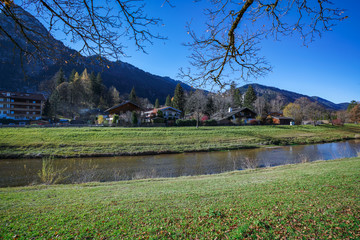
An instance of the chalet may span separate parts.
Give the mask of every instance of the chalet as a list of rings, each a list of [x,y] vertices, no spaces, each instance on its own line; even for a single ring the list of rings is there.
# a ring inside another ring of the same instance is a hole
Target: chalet
[[[273,124],[280,125],[292,125],[292,122],[294,122],[294,119],[293,118],[278,116],[272,116],[273,122]]]
[[[151,120],[157,117],[159,117],[159,111],[163,112],[162,113],[162,117],[167,120],[172,119],[172,120],[176,120],[180,118],[181,114],[181,111],[172,107],[167,106],[165,107],[159,108],[155,108],[149,111],[144,112],[145,121],[147,122],[151,122]]]
[[[41,119],[42,115],[43,106],[46,99],[42,94],[37,94],[14,92],[0,91],[0,118],[10,119],[17,120],[37,120]]]
[[[131,123],[131,120],[132,112],[136,112],[138,116],[138,121],[139,125],[141,121],[141,116],[143,112],[143,108],[134,103],[130,101],[126,101],[122,103],[114,106],[104,111],[109,114],[109,118],[106,119],[111,123],[112,123],[114,115],[119,115],[119,120],[115,123],[118,124],[123,125],[127,125]]]
[[[219,124],[240,124],[242,120],[245,123],[252,119],[255,119],[257,114],[255,112],[248,108],[237,108],[235,109],[229,108],[228,112],[224,113],[219,112],[212,116],[212,119],[216,120]]]
[[[120,115],[129,112],[133,112],[133,111],[141,113],[140,112],[144,110],[141,107],[134,103],[130,101],[126,101],[122,103],[114,106],[104,111],[110,115],[114,115],[115,114]]]

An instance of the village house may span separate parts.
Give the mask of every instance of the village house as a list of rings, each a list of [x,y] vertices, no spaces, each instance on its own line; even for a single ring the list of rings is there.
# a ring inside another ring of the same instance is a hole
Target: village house
[[[273,122],[274,124],[279,125],[294,125],[293,122],[294,124],[294,119],[292,118],[280,116],[274,116],[273,118],[272,116]]]
[[[181,111],[172,107],[166,106],[167,107],[155,108],[149,111],[144,112],[145,123],[146,122],[150,122],[154,119],[159,117],[163,118],[166,120],[173,120],[175,121],[180,118],[181,114]],[[160,117],[159,114],[160,110],[162,113]]]
[[[41,94],[24,93],[16,92],[0,91],[0,118],[6,119],[19,120],[37,120],[41,119],[42,115],[43,107],[45,101],[45,97]]]
[[[233,109],[230,107],[227,112],[223,113],[220,112],[213,115],[211,119],[212,119],[216,120],[219,125],[239,124],[243,123],[246,124],[250,122],[250,120],[255,119],[257,114],[255,112],[248,108],[239,108]]]
[[[109,118],[108,119],[110,123],[112,123],[114,114],[119,116],[119,124],[126,124],[131,122],[131,118],[132,112],[136,112],[138,114],[139,118],[138,118],[140,122],[140,116],[141,118],[143,112],[143,108],[134,103],[130,101],[126,101],[122,103],[114,106],[104,111],[109,114]]]

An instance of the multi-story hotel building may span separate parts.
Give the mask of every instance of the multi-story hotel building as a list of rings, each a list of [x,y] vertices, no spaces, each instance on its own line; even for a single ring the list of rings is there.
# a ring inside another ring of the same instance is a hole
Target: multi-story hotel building
[[[16,92],[0,91],[0,119],[3,118],[17,120],[37,120],[41,119],[43,107],[45,101],[45,97],[41,94],[22,93]]]

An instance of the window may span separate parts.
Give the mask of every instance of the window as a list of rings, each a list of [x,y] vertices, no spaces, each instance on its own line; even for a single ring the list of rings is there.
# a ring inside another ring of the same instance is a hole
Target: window
[[[29,113],[30,112],[26,112],[27,116]]]
[[[10,111],[11,114],[14,114],[14,111]]]
[[[33,101],[33,103],[36,103],[36,101]]]
[[[33,115],[35,115],[35,112],[33,112]]]
[[[0,104],[0,108],[3,108],[4,107],[3,104]]]
[[[4,101],[4,99],[2,98],[0,98],[0,101]]]
[[[11,102],[14,102],[14,99],[11,99]]]

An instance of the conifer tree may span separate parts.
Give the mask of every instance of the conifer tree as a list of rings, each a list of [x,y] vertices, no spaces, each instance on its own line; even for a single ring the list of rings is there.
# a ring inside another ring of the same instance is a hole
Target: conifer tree
[[[135,88],[133,87],[129,95],[129,100],[134,103],[137,103],[137,98],[135,90]]]
[[[245,94],[244,99],[244,107],[246,107],[253,110],[254,109],[254,105],[255,101],[257,98],[256,94],[252,86],[250,84]]]
[[[182,117],[184,113],[185,102],[184,91],[180,84],[181,83],[178,83],[175,89],[174,93],[174,97],[172,105],[175,108],[181,111],[182,111]]]
[[[242,102],[242,96],[240,91],[239,88],[237,88],[234,90],[233,97],[233,103],[234,107],[242,107],[243,103]]]
[[[171,99],[170,95],[168,95],[165,102],[165,106],[171,106]]]
[[[159,99],[157,98],[155,102],[154,108],[155,106],[155,108],[159,108]]]
[[[58,86],[62,83],[66,81],[64,72],[62,68],[60,68],[58,72],[55,74],[54,79],[55,77],[56,86]]]
[[[69,77],[69,81],[70,83],[74,82],[76,71],[77,70],[73,69],[70,74]]]

